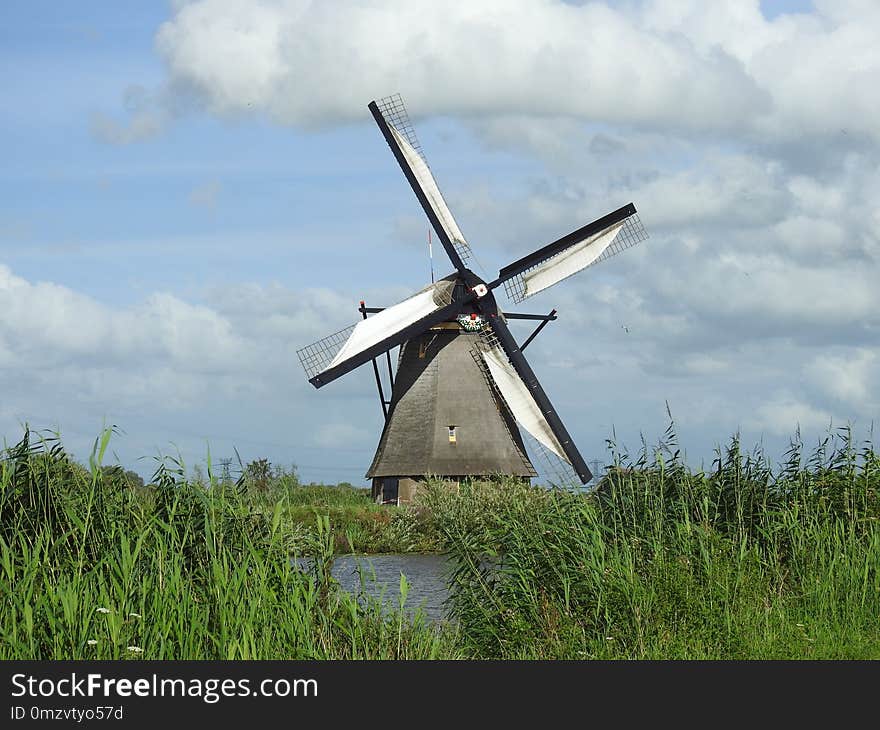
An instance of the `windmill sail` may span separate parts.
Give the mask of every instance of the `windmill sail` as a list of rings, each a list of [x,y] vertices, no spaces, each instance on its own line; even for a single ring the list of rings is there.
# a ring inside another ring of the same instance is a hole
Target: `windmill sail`
[[[405,327],[426,317],[439,308],[432,291],[425,291],[356,324],[348,338],[327,366],[331,368],[391,336]]]
[[[504,399],[516,422],[541,444],[561,459],[570,462],[546,419],[528,389],[514,369],[500,346],[489,346],[482,349],[480,353],[494,384]]]
[[[596,261],[607,249],[613,242],[623,226],[621,222],[608,230],[591,236],[559,254],[545,261],[522,275],[524,290],[523,298],[527,298],[580,271]]]
[[[392,134],[423,190],[431,206],[438,218],[444,230],[463,260],[467,259],[470,255],[470,250],[465,238],[447,205],[431,172],[424,160],[409,143],[395,128],[391,127]]]
[[[545,462],[544,475],[556,474],[556,485],[589,484],[593,475],[522,351],[556,311],[547,316],[520,314],[519,318],[544,320],[521,346],[513,336],[492,292],[503,284],[509,296],[517,303],[648,238],[631,203],[505,266],[494,281],[485,282],[465,265],[472,251],[443,196],[424,155],[399,94],[369,103],[369,110],[456,271],[435,284],[432,259],[431,285],[386,310],[360,305],[363,320],[297,351],[310,383],[318,389],[372,359],[385,423],[379,446],[367,476],[373,480],[372,496],[383,504],[411,498],[423,476],[441,476],[456,481],[464,477],[505,474],[528,479],[539,475],[532,452]],[[386,354],[391,395],[387,401],[376,357]],[[390,350],[399,345],[398,368],[392,373]]]
[[[481,332],[483,343],[480,350],[492,383],[507,403],[509,409],[519,424],[546,450],[570,466],[583,484],[587,484],[592,478],[592,474],[509,329],[503,316],[499,312],[498,316],[488,316],[487,325]]]
[[[461,269],[472,254],[469,245],[449,209],[423,154],[400,96],[396,95],[371,103],[369,107],[403,171],[456,268]]]
[[[646,239],[647,235],[634,206],[630,204],[575,231],[502,269],[499,274],[499,283],[503,283],[507,294],[514,302],[518,303],[598,262],[602,261]]]
[[[324,385],[376,356],[435,324],[456,314],[459,305],[450,303],[454,281],[444,279],[426,288],[417,294],[368,318],[299,350],[298,355],[308,377],[315,387]]]

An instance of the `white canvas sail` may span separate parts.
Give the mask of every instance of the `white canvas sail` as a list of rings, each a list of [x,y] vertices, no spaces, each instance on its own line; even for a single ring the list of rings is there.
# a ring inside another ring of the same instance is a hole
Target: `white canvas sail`
[[[389,128],[396,142],[447,235],[461,253],[460,249],[469,250],[467,242],[452,215],[427,164],[417,152],[392,124],[388,124]]]
[[[570,463],[552,429],[529,391],[502,350],[498,347],[482,349],[481,354],[490,374],[518,424],[549,450],[566,462]]]
[[[550,258],[522,275],[525,288],[523,299],[533,295],[584,269],[598,259],[612,243],[625,223],[621,222],[610,228],[593,235],[573,245],[559,254]]]
[[[399,332],[406,327],[429,315],[440,308],[435,301],[435,288],[430,288],[422,292],[357,323],[348,338],[330,362],[321,372],[332,368]]]

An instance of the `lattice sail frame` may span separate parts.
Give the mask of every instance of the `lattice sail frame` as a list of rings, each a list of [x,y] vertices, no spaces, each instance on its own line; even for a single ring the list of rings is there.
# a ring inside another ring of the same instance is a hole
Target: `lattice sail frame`
[[[396,94],[377,100],[376,104],[386,121],[401,133],[426,164],[430,167],[425,156],[400,94]]]
[[[547,478],[550,486],[570,490],[582,490],[583,486],[575,470],[569,463],[547,448],[525,428],[519,428],[519,434],[528,453],[524,453],[517,447],[524,464],[533,473],[533,477],[538,477],[542,474]],[[474,346],[471,351],[472,356],[480,368],[488,385],[510,416],[510,420],[515,420],[510,406],[494,380],[483,356],[483,351],[492,350],[500,352],[506,361],[510,362],[500,342],[488,323],[484,323]],[[537,470],[534,462],[539,462],[543,469]],[[515,445],[516,438],[512,438]]]
[[[556,281],[554,285],[586,269],[610,258],[634,246],[648,238],[648,234],[640,220],[637,212],[623,220],[623,224],[611,243],[597,258],[581,268],[575,270]],[[536,263],[528,269],[519,273],[503,282],[506,294],[515,303],[520,303],[534,294],[527,293],[526,280],[529,273],[555,259],[568,253],[574,247],[583,242],[577,242],[551,256]]]
[[[326,369],[349,340],[356,327],[365,320],[361,320],[298,350],[297,354],[307,376],[310,380]],[[452,302],[453,287],[443,280],[433,285],[430,285],[414,295],[397,303],[402,303],[429,290],[433,289],[433,300],[438,309],[448,305]]]
[[[400,94],[395,94],[376,101],[376,105],[387,123],[400,133],[417,153],[433,178],[433,173],[423,151]],[[463,262],[472,258],[472,252],[468,243],[450,235],[451,243]],[[449,211],[448,204],[437,186],[437,191],[443,203]]]
[[[348,340],[357,324],[355,323],[324,338],[298,350],[297,354],[308,378],[311,379],[327,368],[330,363]]]
[[[549,486],[570,491],[583,491],[590,488],[583,484],[571,465],[546,448],[543,444],[526,431],[523,435],[525,445],[533,462],[539,464],[537,471],[546,478]]]

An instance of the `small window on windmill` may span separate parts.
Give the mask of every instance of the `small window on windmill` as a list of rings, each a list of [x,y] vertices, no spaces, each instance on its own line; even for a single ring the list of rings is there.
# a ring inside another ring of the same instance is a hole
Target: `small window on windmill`
[[[449,425],[448,428],[448,438],[450,443],[456,443],[457,437],[456,425]]]

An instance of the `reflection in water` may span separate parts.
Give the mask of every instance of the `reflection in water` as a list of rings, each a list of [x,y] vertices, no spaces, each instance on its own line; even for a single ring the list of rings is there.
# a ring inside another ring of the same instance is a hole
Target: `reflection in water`
[[[409,590],[404,608],[411,613],[420,607],[426,619],[436,621],[444,618],[443,603],[448,596],[447,581],[449,570],[449,560],[443,556],[419,554],[390,554],[364,556],[350,555],[338,556],[333,563],[332,574],[344,590],[356,594],[362,591],[392,608],[398,608],[400,597],[400,574],[405,574],[409,586]]]

